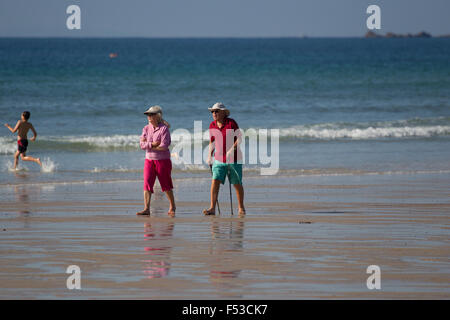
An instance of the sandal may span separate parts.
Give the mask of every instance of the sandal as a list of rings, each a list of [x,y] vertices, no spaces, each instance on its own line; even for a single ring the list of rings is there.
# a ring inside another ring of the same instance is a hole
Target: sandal
[[[204,209],[203,212],[203,213],[205,216],[208,215],[215,215],[215,211],[213,211],[208,209]]]
[[[136,213],[136,215],[150,215],[150,210],[146,209],[148,210],[145,209],[141,211]]]

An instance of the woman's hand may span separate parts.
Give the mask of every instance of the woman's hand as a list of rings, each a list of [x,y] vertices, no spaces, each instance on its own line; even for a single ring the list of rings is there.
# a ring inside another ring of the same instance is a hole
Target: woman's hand
[[[155,141],[157,142],[152,142],[151,146],[152,144],[152,148],[155,148],[159,146],[161,142],[162,141]]]

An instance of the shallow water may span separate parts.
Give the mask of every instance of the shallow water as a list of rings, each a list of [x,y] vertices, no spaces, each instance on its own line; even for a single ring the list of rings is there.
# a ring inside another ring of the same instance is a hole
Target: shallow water
[[[143,111],[153,104],[162,104],[165,118],[172,124],[173,146],[181,128],[193,133],[194,121],[202,121],[202,131],[207,130],[211,117],[207,109],[218,100],[225,103],[242,129],[280,129],[279,165],[281,170],[317,170],[332,174],[348,171],[366,171],[378,173],[412,171],[450,171],[450,143],[450,82],[449,71],[450,41],[446,39],[295,39],[15,39],[0,39],[0,110],[2,121],[14,124],[24,109],[31,110],[31,120],[38,132],[38,139],[29,145],[29,155],[49,159],[42,173],[34,163],[21,163],[20,168],[30,174],[29,183],[140,179],[144,156],[138,145],[138,138],[146,121]],[[0,132],[0,184],[15,184],[20,183],[10,171],[16,146],[15,137],[5,129]],[[207,176],[209,170],[204,163],[192,165],[174,164],[175,170],[189,176],[200,171]],[[109,52],[118,52],[117,59],[109,59]]]

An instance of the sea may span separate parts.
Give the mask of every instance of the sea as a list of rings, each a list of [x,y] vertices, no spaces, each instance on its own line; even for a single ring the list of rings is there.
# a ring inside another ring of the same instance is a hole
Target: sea
[[[258,155],[256,163],[244,158],[244,185],[246,175],[256,177],[262,174],[261,169],[277,164],[273,175],[302,177],[336,175],[410,175],[450,173],[450,38],[367,39],[363,38],[151,38],[0,38],[0,115],[2,126],[0,133],[0,186],[15,186],[27,184],[52,184],[141,181],[145,154],[139,147],[139,137],[147,121],[143,112],[153,105],[161,105],[164,117],[171,125],[173,173],[174,179],[194,179],[211,175],[204,160],[196,163],[178,154],[182,133],[194,135],[196,126],[206,132],[212,119],[208,108],[218,101],[229,107],[230,115],[244,132],[257,132],[260,143],[267,129],[267,150],[258,146]],[[24,110],[31,112],[30,121],[38,133],[36,141],[29,144],[27,155],[42,158],[42,170],[36,163],[20,161],[18,169],[13,171],[13,156],[17,148],[16,137],[3,124],[14,126]],[[207,135],[200,135],[200,148],[207,148]],[[188,144],[194,160],[194,144],[199,142],[193,138]],[[245,140],[246,158],[250,155],[250,141]]]

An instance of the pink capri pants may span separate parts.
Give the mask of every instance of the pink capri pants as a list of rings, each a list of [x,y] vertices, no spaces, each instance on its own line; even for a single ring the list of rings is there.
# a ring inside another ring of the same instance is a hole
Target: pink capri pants
[[[157,176],[160,183],[163,192],[168,191],[173,189],[173,185],[171,177],[172,163],[170,159],[157,160],[153,160],[145,159],[144,172],[144,191],[149,191],[153,194],[153,187]]]

